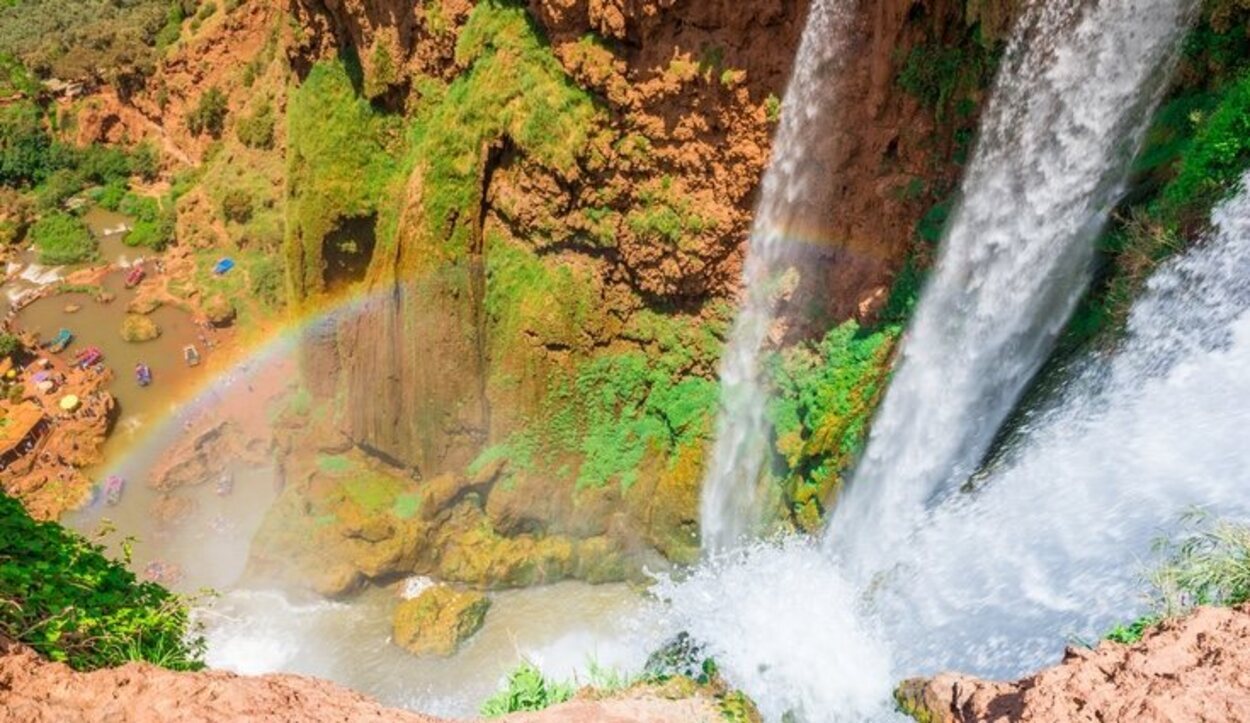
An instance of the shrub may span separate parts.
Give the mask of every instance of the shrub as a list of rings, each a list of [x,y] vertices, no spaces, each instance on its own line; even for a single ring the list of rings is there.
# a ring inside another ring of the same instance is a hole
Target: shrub
[[[130,172],[149,182],[155,179],[159,173],[160,165],[159,151],[149,142],[143,142],[134,148],[130,157]]]
[[[266,99],[261,102],[254,112],[250,115],[242,117],[237,121],[235,129],[236,136],[243,145],[251,148],[266,149],[273,148],[275,120],[272,104]]]
[[[96,242],[83,222],[78,218],[66,213],[57,211],[46,215],[35,223],[29,231],[41,263],[53,265],[71,264],[92,260],[96,254]]]
[[[222,202],[222,213],[226,219],[240,224],[245,223],[252,217],[253,209],[253,201],[248,192],[242,189],[233,189],[225,193]]]
[[[194,135],[198,136],[206,133],[215,138],[220,137],[227,112],[227,100],[225,94],[215,86],[210,88],[202,95],[196,108],[188,115],[187,124],[188,130]]]
[[[263,303],[272,306],[279,306],[284,301],[284,275],[280,260],[271,256],[262,256],[252,267],[249,272],[249,285],[252,295]]]
[[[21,349],[22,345],[19,339],[16,335],[9,333],[0,333],[0,357],[4,357],[11,356]]]
[[[31,518],[17,501],[0,493],[0,633],[27,644],[46,657],[85,670],[117,665],[134,660],[143,660],[175,670],[202,669],[203,638],[193,635],[185,602],[155,583],[140,583],[126,567],[105,557],[102,548],[53,522],[37,522]]]
[[[481,707],[481,715],[488,717],[496,717],[515,712],[536,711],[567,701],[572,697],[574,690],[571,685],[550,681],[532,664],[525,662],[508,676],[506,688],[487,700]]]

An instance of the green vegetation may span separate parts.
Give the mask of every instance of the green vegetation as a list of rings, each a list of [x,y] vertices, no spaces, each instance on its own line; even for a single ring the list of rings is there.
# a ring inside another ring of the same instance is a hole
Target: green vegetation
[[[123,242],[128,246],[149,248],[158,251],[166,247],[174,238],[176,219],[172,197],[164,200],[146,196],[127,194],[122,200],[119,209],[133,219],[132,230],[123,237]]]
[[[977,26],[962,38],[960,43],[952,45],[935,40],[915,46],[904,56],[900,58],[901,64],[896,80],[899,86],[933,111],[940,123],[952,110],[967,116],[974,108],[981,90],[988,86],[994,75],[1002,45],[983,43]]]
[[[153,583],[140,583],[124,565],[105,558],[102,548],[55,523],[33,521],[16,500],[0,494],[0,632],[26,644],[52,660],[63,661],[81,671],[141,660],[177,670],[202,669],[203,639],[193,635],[185,601]]]
[[[267,99],[263,99],[252,113],[238,119],[235,126],[235,133],[241,143],[249,148],[268,149],[273,147],[275,122],[274,110],[271,102]]]
[[[366,216],[378,211],[391,183],[396,179],[397,120],[377,112],[356,90],[352,80],[360,74],[359,63],[352,55],[347,55],[315,64],[301,85],[293,90],[288,101],[287,122],[288,187],[292,190],[287,203],[287,240],[288,262],[292,269],[303,271],[292,279],[298,299],[321,290],[322,242],[342,218]]]
[[[0,357],[8,357],[13,355],[22,349],[22,345],[20,340],[16,335],[6,332],[0,334]]]
[[[242,224],[250,220],[253,212],[253,200],[246,190],[240,189],[233,189],[225,193],[222,202],[222,214],[226,220]]]
[[[219,139],[224,128],[225,118],[228,111],[226,95],[216,86],[210,88],[201,95],[198,104],[187,116],[187,128],[195,136],[206,134]]]
[[[1243,31],[1250,19],[1250,8],[1239,2],[1206,2],[1200,22],[1185,40],[1178,84],[1157,114],[1134,167],[1136,188],[1099,242],[1100,273],[1096,283],[1070,322],[1061,349],[1066,355],[1089,343],[1108,343],[1123,329],[1131,304],[1157,265],[1200,238],[1213,206],[1235,189],[1243,172],[1250,164],[1250,40]]]
[[[459,37],[456,52],[457,64],[470,69],[445,88],[426,82],[423,101],[410,133],[410,163],[424,166],[423,208],[427,239],[440,242],[457,257],[468,250],[479,196],[485,147],[508,140],[534,162],[564,175],[571,171],[586,150],[603,114],[587,92],[573,84],[522,5],[489,0],[476,5]]]
[[[626,220],[630,228],[641,241],[660,244],[668,247],[683,248],[683,242],[690,242],[693,236],[715,227],[715,220],[702,218],[693,210],[696,204],[692,198],[675,188],[671,177],[665,175],[656,182],[645,184],[640,190],[637,198],[638,204],[627,213]]]
[[[9,54],[19,59],[39,77],[112,83],[123,95],[140,88],[153,71],[161,49],[178,39],[180,24],[188,6],[194,8],[194,0],[21,0],[20,2],[0,3],[0,54]]]
[[[1136,643],[1150,629],[1163,620],[1181,615],[1199,605],[1234,606],[1250,601],[1250,525],[1212,519],[1199,511],[1186,516],[1182,530],[1176,537],[1159,541],[1157,548],[1161,558],[1160,564],[1151,571],[1148,577],[1151,588],[1151,604],[1148,612],[1130,623],[1118,625],[1106,634],[1104,638],[1122,643]]]
[[[776,451],[784,468],[782,481],[793,522],[805,530],[818,530],[823,518],[825,501],[842,486],[842,475],[854,464],[866,437],[869,419],[885,386],[892,350],[902,328],[892,324],[873,330],[861,329],[855,321],[848,321],[830,331],[819,343],[802,343],[786,349],[771,360],[771,374],[776,390],[768,409],[776,437]]]
[[[480,712],[484,717],[497,717],[516,712],[537,711],[569,700],[575,691],[572,685],[549,680],[532,664],[525,662],[509,675],[505,689],[488,699],[481,707]]]
[[[39,257],[40,263],[51,265],[73,264],[93,260],[97,254],[96,242],[86,225],[78,217],[58,211],[47,214],[33,224],[29,233]]]

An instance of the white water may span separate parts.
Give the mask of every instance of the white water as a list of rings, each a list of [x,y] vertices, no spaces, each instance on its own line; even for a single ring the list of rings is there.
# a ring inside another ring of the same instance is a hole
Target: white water
[[[1194,3],[1189,0],[1071,0],[1033,3],[1017,27],[983,123],[977,150],[963,184],[964,198],[952,217],[936,267],[903,344],[901,359],[872,430],[866,452],[830,524],[828,543],[856,566],[874,567],[876,557],[905,542],[926,505],[957,488],[977,468],[1000,426],[1044,360],[1088,282],[1094,240],[1119,196],[1131,157],[1136,152],[1166,80]]]
[[[830,89],[843,60],[855,4],[853,0],[813,0],[784,102],[770,166],[764,179],[744,269],[744,300],[723,357],[721,369],[722,403],[712,464],[701,489],[701,530],[705,549],[724,550],[752,531],[761,516],[755,486],[765,454],[765,406],[767,395],[760,382],[760,356],[773,322],[779,276],[786,270],[796,238],[818,210],[805,203],[818,185],[828,180],[828,170],[821,153],[814,150],[830,132],[824,126],[835,98]]]
[[[1217,516],[1246,520],[1250,512],[1250,288],[1250,194],[1244,192],[1214,212],[1215,234],[1202,246],[1157,273],[1132,312],[1126,341],[1113,357],[1089,359],[1050,409],[1040,414],[975,493],[952,495],[924,514],[910,543],[879,552],[872,568],[846,567],[844,559],[805,543],[763,544],[699,569],[689,580],[660,586],[670,603],[668,623],[706,642],[729,678],[760,702],[770,721],[793,709],[808,723],[892,717],[888,688],[904,677],[951,669],[995,677],[1015,677],[1056,661],[1067,638],[1091,639],[1139,612],[1153,540],[1173,529],[1181,514],[1201,505]]]

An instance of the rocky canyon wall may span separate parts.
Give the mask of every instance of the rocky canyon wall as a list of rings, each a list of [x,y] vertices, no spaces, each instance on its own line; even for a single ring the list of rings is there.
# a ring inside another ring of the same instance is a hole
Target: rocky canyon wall
[[[289,52],[295,71],[289,111],[287,256],[295,297],[312,310],[348,296],[363,300],[353,312],[320,325],[305,360],[306,386],[330,409],[327,427],[367,452],[422,479],[451,474],[474,492],[467,500],[497,534],[608,538],[684,560],[695,552],[698,487],[717,397],[716,364],[735,298],[752,209],[807,5],[779,0],[535,0],[528,5],[460,0],[292,0],[290,11],[300,26]],[[1001,35],[1014,11],[1012,2],[892,1],[860,4],[850,69],[831,84],[840,108],[817,143],[831,147],[828,185],[815,200],[825,220],[811,237],[776,340],[803,344],[848,319],[872,325],[905,261],[928,256],[924,219],[938,228],[968,148]]]

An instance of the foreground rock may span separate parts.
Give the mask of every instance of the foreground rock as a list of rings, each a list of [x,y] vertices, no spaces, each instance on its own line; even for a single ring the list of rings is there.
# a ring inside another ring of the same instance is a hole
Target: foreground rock
[[[372,700],[327,681],[288,675],[245,677],[226,672],[176,673],[143,663],[86,673],[77,673],[65,665],[45,662],[29,649],[0,638],[0,722],[33,723],[72,721],[129,721],[133,723],[219,720],[294,721],[364,720],[427,723],[436,719],[396,710],[388,710]]]
[[[491,601],[480,593],[468,590],[458,590],[448,585],[435,585],[423,591],[413,599],[405,600],[396,607],[393,623],[393,639],[396,644],[417,655],[434,655],[446,657],[455,653],[461,643],[482,628]]]
[[[1132,646],[1103,641],[1096,649],[1069,648],[1061,664],[1016,682],[993,682],[955,674],[905,681],[896,694],[902,707],[919,721],[927,723],[1095,721],[1244,721],[1250,718],[1250,605],[1234,609],[1205,607],[1184,619],[1162,624]]]
[[[242,676],[220,671],[177,673],[140,663],[80,674],[63,664],[46,662],[29,649],[0,636],[0,723],[88,723],[98,721],[125,721],[129,723],[187,723],[205,721],[246,721],[256,723],[371,721],[378,723],[439,723],[439,719],[387,707],[329,681],[291,675]],[[708,723],[721,720],[714,702],[701,697],[670,701],[643,691],[621,699],[600,701],[576,700],[538,713],[520,714],[499,719],[507,723]]]

